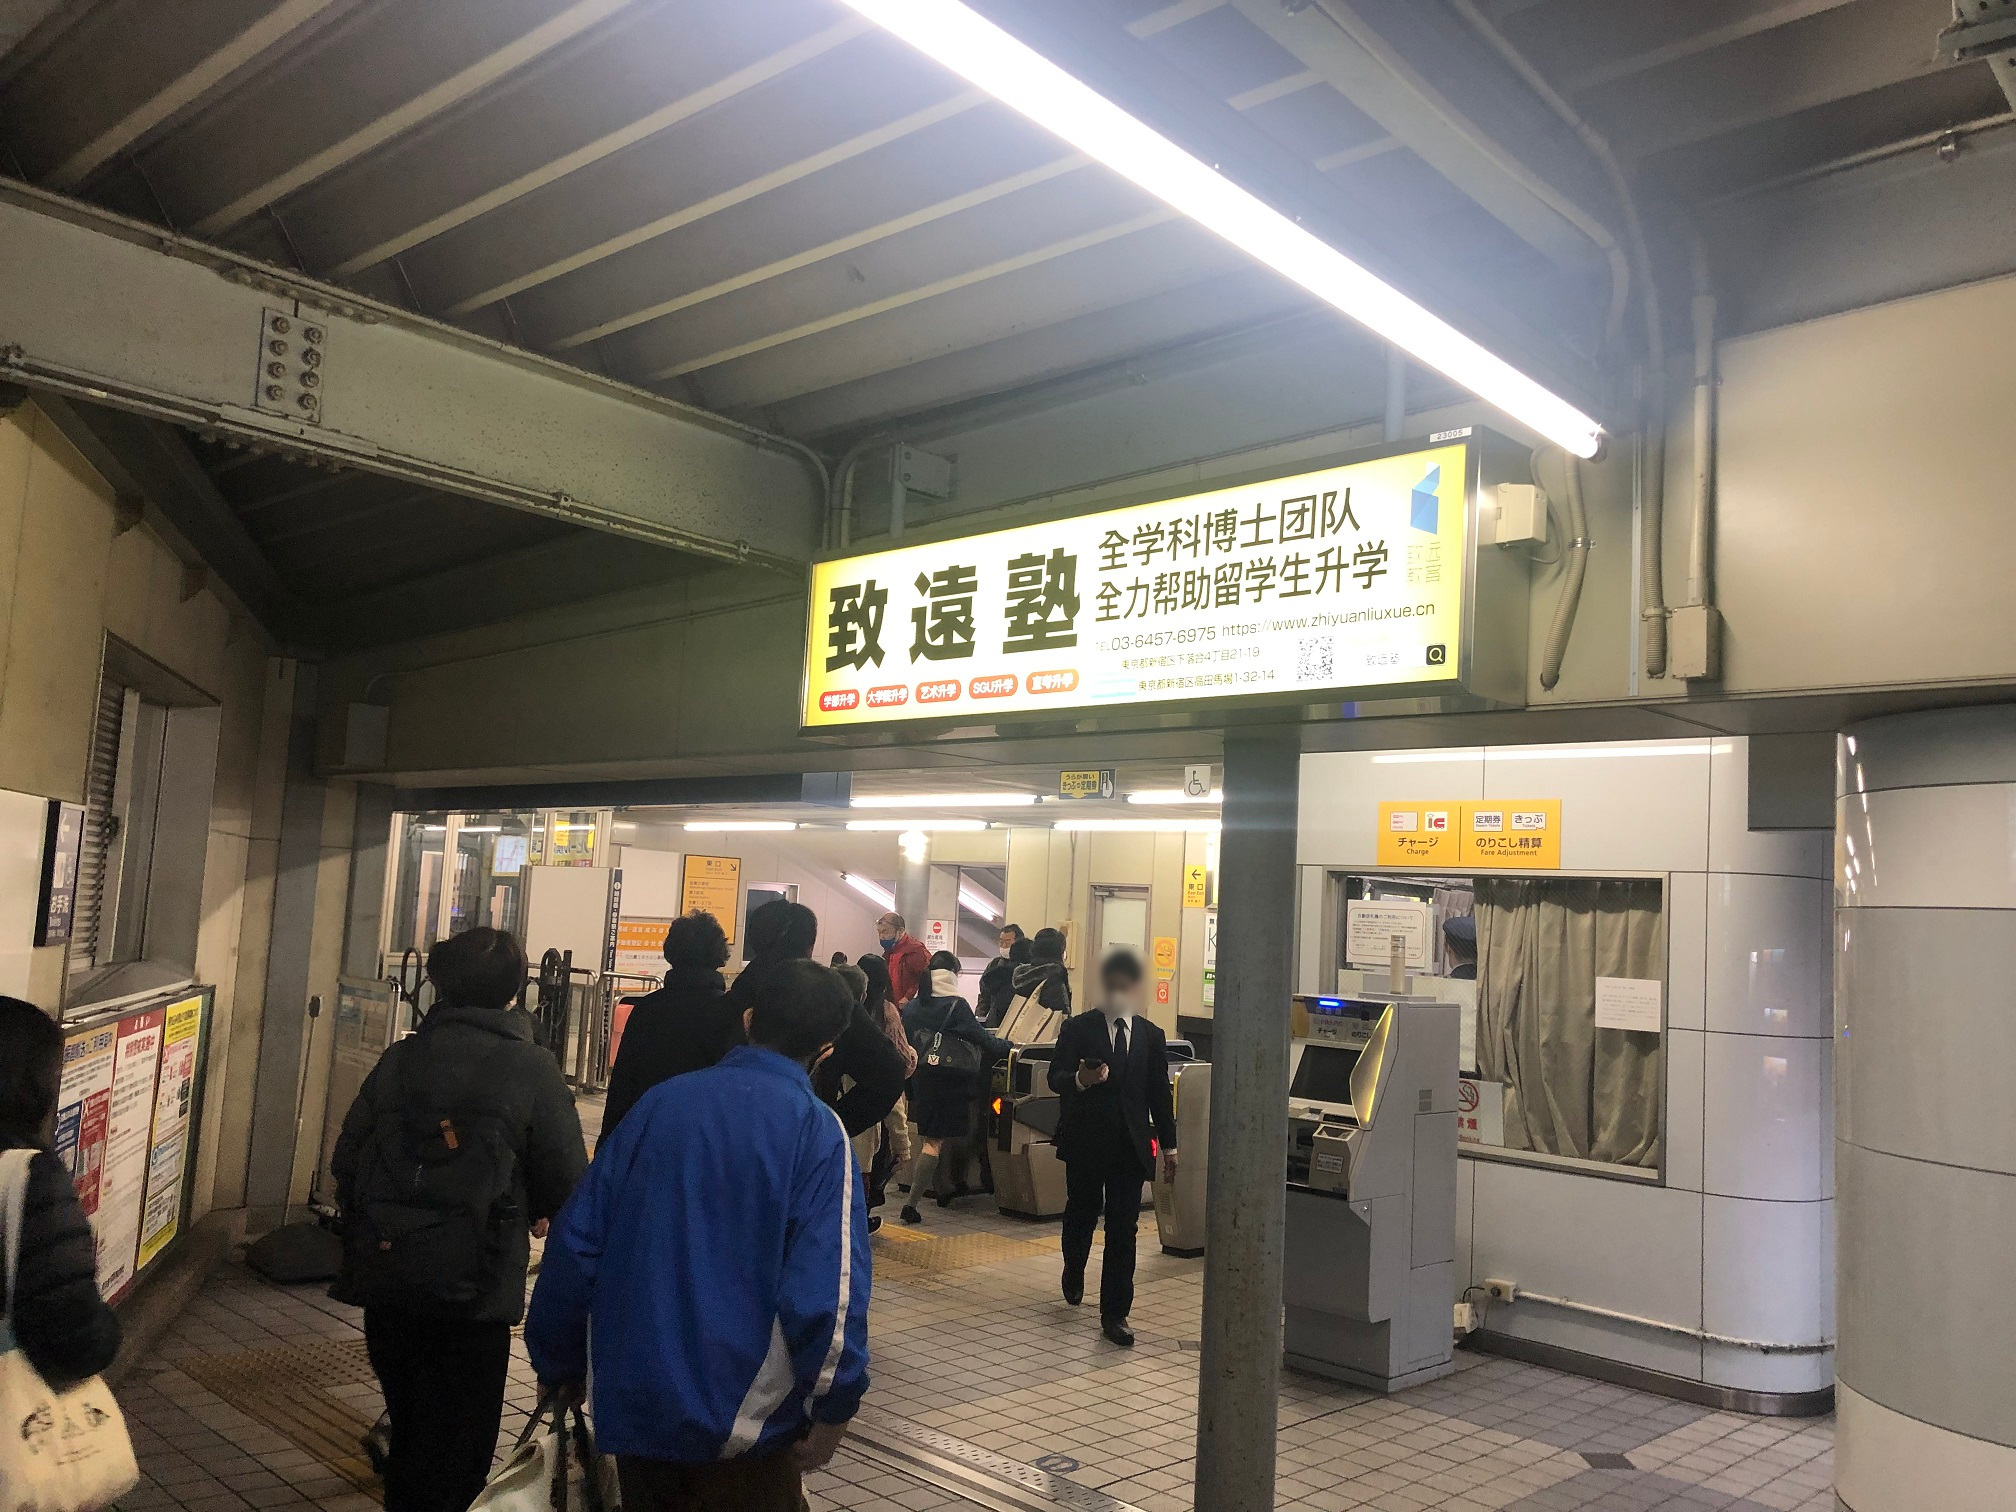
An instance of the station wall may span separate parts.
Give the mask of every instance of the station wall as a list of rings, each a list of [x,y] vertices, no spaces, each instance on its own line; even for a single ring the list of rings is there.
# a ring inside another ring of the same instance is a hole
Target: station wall
[[[216,986],[193,1216],[239,1200],[227,1178],[219,1194],[218,1166],[242,1168],[250,1111],[226,1095],[234,1062],[257,1061],[263,995],[261,985],[277,852],[277,812],[263,811],[257,796],[261,774],[275,756],[266,738],[273,663],[263,634],[184,567],[193,567],[147,518],[124,517],[112,491],[35,403],[25,403],[0,420],[0,791],[0,990],[56,1010],[66,988],[65,948],[33,948],[46,800],[80,801],[83,795],[105,641],[108,634],[218,701],[217,758],[197,900],[196,977]]]
[[[1747,740],[1727,737],[1699,741],[1311,755],[1302,762],[1299,856],[1306,899],[1328,871],[1374,869],[1380,800],[1561,799],[1563,872],[1665,877],[1668,942],[1664,1172],[1655,1185],[1466,1154],[1459,1171],[1458,1286],[1503,1277],[1533,1292],[1648,1321],[1641,1324],[1536,1302],[1492,1305],[1486,1327],[1497,1333],[1724,1387],[1773,1392],[1815,1391],[1831,1384],[1834,1328],[1831,860],[1827,833],[1749,830]],[[1297,952],[1303,991],[1335,990],[1320,979],[1307,908]],[[1733,1341],[1803,1349],[1774,1354]]]

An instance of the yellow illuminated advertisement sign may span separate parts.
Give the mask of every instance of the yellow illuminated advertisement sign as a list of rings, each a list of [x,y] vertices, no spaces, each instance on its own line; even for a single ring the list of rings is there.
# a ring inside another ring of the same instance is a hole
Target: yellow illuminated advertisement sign
[[[1554,870],[1561,867],[1561,801],[1557,799],[1381,802],[1378,815],[1377,864],[1383,867],[1445,867],[1475,870],[1505,869]]]
[[[1461,441],[1177,499],[814,564],[812,571],[802,717],[805,727],[842,727],[908,719],[999,715],[1261,695],[1294,696],[1453,682],[1459,677],[1469,528],[1468,444]]]

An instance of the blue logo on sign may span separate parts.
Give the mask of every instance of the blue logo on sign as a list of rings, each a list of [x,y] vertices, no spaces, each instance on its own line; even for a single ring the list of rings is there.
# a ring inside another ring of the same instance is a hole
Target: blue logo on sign
[[[1439,464],[1429,468],[1423,480],[1413,488],[1411,495],[1411,528],[1431,534],[1439,534],[1439,489],[1440,469]]]

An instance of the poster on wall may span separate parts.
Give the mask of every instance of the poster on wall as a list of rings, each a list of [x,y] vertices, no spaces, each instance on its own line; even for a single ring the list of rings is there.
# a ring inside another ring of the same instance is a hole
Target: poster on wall
[[[1215,983],[1218,936],[1218,911],[1214,908],[1205,909],[1204,928],[1202,995],[1203,1006],[1208,1009],[1215,1009]]]
[[[729,944],[736,944],[739,916],[740,858],[689,854],[683,858],[680,903],[681,914],[699,910],[710,913],[723,929]]]
[[[66,944],[71,939],[85,814],[83,807],[53,799],[48,802],[42,861],[35,944],[38,948]]]
[[[1406,967],[1422,971],[1429,967],[1430,907],[1425,901],[1390,899],[1378,901],[1350,900],[1347,907],[1347,960],[1362,968],[1385,968],[1391,960],[1391,938],[1398,934],[1404,941]]]
[[[117,1039],[116,1025],[107,1024],[65,1038],[55,1131],[55,1150],[71,1175],[85,1216],[94,1216],[99,1206]]]
[[[662,978],[666,970],[663,946],[672,920],[661,917],[619,917],[617,924],[614,969],[619,976]]]
[[[204,999],[198,995],[167,1007],[161,1045],[136,1266],[143,1269],[177,1235],[181,1213],[183,1182],[195,1092],[198,1051]]]
[[[118,1022],[97,1219],[100,1291],[110,1300],[120,1295],[135,1275],[154,1109],[154,1098],[166,1010],[154,1009]]]

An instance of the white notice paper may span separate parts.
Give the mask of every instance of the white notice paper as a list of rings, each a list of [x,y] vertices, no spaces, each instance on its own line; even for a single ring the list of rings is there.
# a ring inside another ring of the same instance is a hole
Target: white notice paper
[[[1390,963],[1391,937],[1397,933],[1405,938],[1406,964],[1411,969],[1426,970],[1428,963],[1430,908],[1427,902],[1401,899],[1376,901],[1352,900],[1347,903],[1347,959],[1355,966],[1384,970]]]
[[[1662,1029],[1662,983],[1656,979],[1599,977],[1595,981],[1595,1024],[1597,1028],[1657,1033]]]

